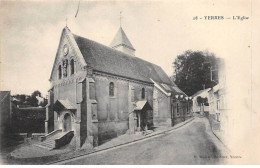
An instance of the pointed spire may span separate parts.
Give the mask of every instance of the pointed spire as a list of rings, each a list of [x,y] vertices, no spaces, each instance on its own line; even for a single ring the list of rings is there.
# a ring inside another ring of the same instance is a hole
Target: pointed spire
[[[110,45],[110,47],[115,48],[113,49],[118,49],[118,50],[126,53],[132,55],[134,55],[135,50],[133,46],[127,37],[124,31],[121,26],[120,27],[113,40]]]

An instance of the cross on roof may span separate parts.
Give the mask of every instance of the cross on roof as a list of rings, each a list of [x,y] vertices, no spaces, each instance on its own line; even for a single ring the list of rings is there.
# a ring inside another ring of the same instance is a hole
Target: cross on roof
[[[121,28],[121,23],[122,15],[121,17],[122,11],[120,11],[120,26]]]

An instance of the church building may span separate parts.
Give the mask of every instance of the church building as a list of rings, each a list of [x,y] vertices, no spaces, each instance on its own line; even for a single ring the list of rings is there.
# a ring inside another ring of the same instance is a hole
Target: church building
[[[152,129],[157,126],[163,125],[170,126],[183,121],[191,116],[191,104],[186,94],[181,91],[167,75],[160,66],[153,64],[135,56],[135,49],[129,40],[121,26],[111,43],[110,47],[104,45],[72,33],[67,25],[62,31],[58,48],[52,70],[50,78],[51,87],[49,91],[48,103],[46,113],[45,131],[46,135],[42,139],[42,144],[48,148],[53,149],[69,143],[76,148],[81,148],[86,145],[95,146],[107,140],[126,133],[132,134],[147,129]]]

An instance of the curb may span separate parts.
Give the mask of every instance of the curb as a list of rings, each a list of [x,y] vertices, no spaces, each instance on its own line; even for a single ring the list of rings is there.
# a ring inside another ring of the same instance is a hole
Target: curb
[[[92,152],[79,155],[75,156],[65,159],[63,159],[47,163],[44,165],[49,165],[58,163],[64,161],[72,159],[79,157],[85,156],[99,152],[100,152],[110,149],[118,147],[129,144],[140,141],[144,139],[145,139],[162,134],[162,135],[169,132],[181,127],[189,123],[194,120],[194,117],[193,117],[189,120],[185,120],[188,121],[183,124],[177,127],[172,127],[174,128],[165,131],[159,132],[155,134],[146,136],[142,138],[138,139],[128,142],[117,145],[103,149],[97,150]]]
[[[213,130],[212,125],[208,117],[204,117],[207,118],[211,128],[211,130],[214,135],[226,148],[230,153],[231,151],[223,141],[217,136]]]

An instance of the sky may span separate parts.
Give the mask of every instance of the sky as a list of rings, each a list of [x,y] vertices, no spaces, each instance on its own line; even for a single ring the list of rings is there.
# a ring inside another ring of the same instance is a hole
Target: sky
[[[72,33],[79,35],[106,45],[109,45],[119,28],[120,22],[120,11],[122,11],[122,26],[126,34],[136,50],[136,56],[148,61],[156,64],[162,67],[168,75],[173,75],[173,68],[172,64],[177,55],[181,54],[187,50],[193,50],[208,51],[214,53],[218,57],[225,58],[227,62],[232,59],[232,65],[229,67],[232,72],[237,72],[237,66],[243,62],[243,68],[247,69],[250,65],[250,47],[252,40],[251,30],[252,19],[240,21],[230,20],[193,20],[193,17],[216,16],[232,17],[233,16],[252,16],[252,7],[250,1],[242,0],[235,1],[213,0],[199,0],[195,2],[186,0],[164,1],[81,1],[77,18],[74,17],[77,10],[78,1],[53,1],[49,2],[45,1],[0,1],[0,35],[1,77],[0,90],[11,90],[12,94],[31,94],[34,90],[38,90],[45,96],[50,86],[49,79],[54,61],[62,29],[66,26],[66,17],[67,19],[67,24]],[[245,75],[249,72],[246,71],[239,75]],[[234,79],[239,77],[233,76]]]

